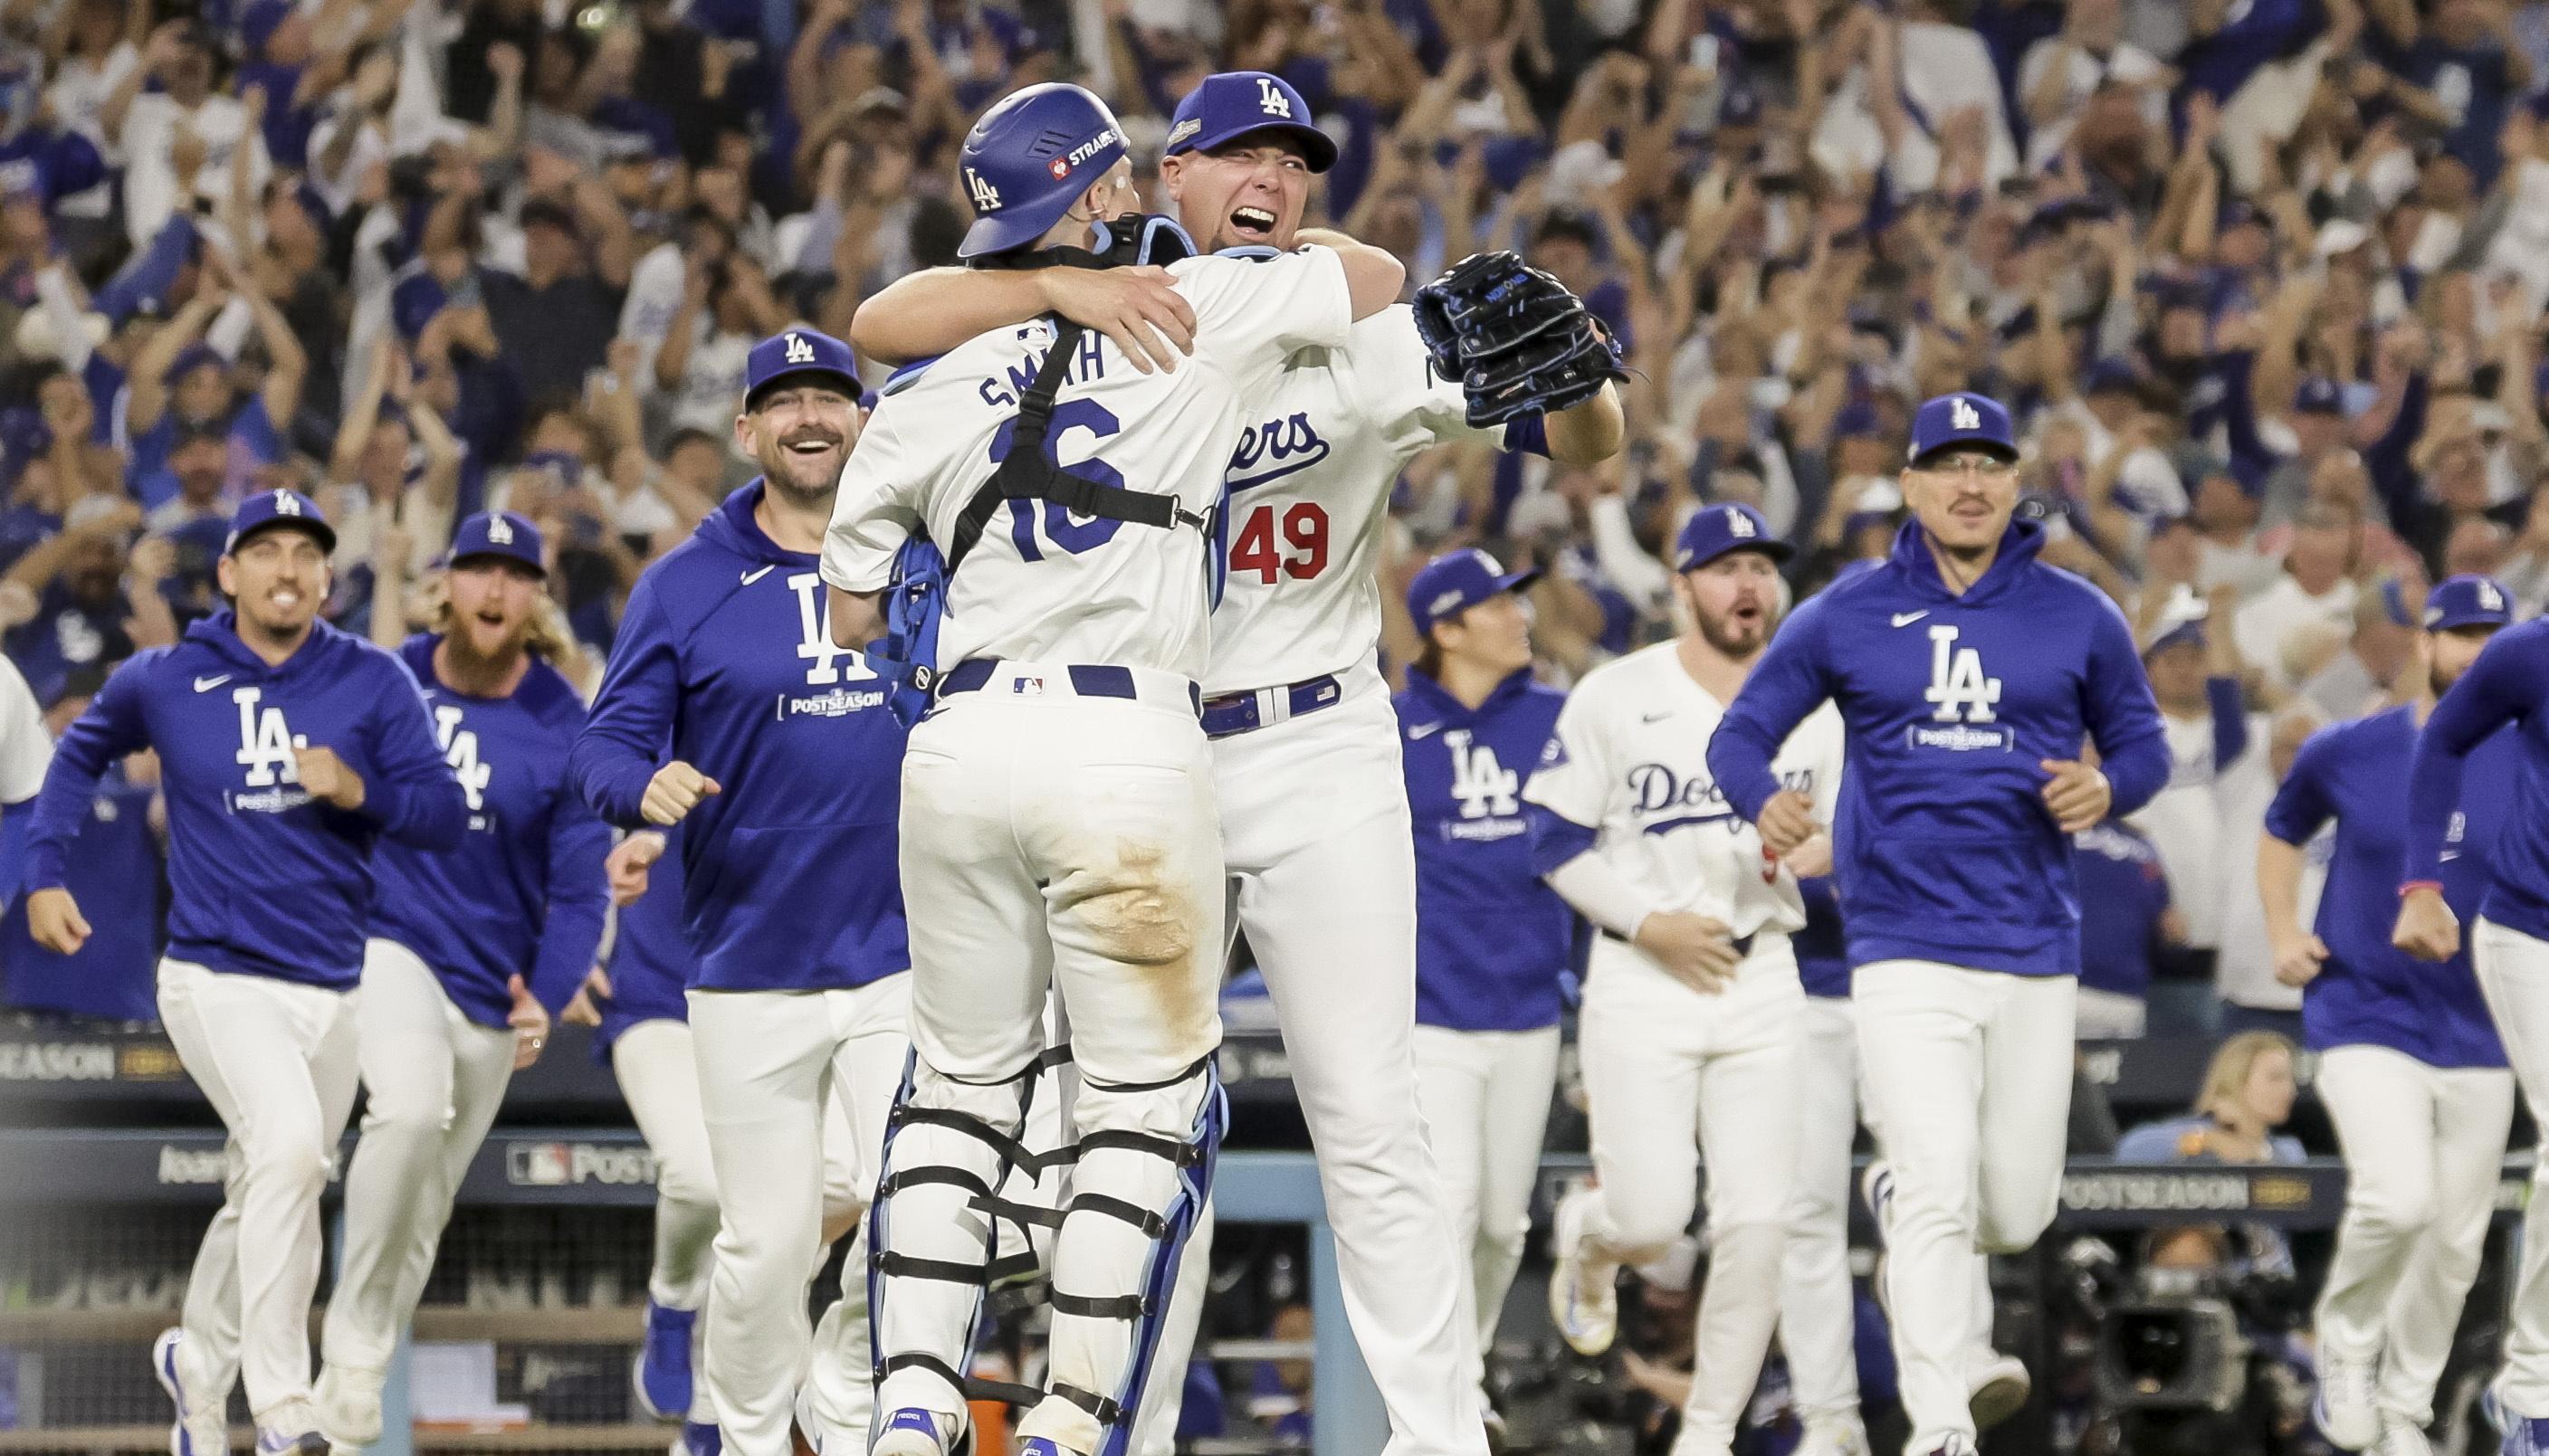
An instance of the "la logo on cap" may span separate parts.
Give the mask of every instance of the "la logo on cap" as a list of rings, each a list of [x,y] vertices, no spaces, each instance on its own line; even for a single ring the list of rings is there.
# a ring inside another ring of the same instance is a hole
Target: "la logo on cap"
[[[1747,516],[1739,507],[1729,506],[1726,511],[1727,524],[1731,534],[1739,538],[1752,538],[1755,534],[1755,529]]]
[[[969,193],[972,203],[978,211],[995,211],[1001,206],[1000,195],[994,186],[975,169],[970,167],[966,171]]]
[[[488,537],[491,544],[500,545],[510,545],[514,543],[515,532],[506,516],[499,514],[490,517]],[[792,351],[791,358],[796,357]]]
[[[2502,596],[2492,582],[2482,580],[2477,584],[2480,607],[2490,612],[2503,610]]]
[[[1258,81],[1260,106],[1264,114],[1291,119],[1293,115],[1289,101],[1283,96],[1274,80],[1270,77],[1260,77]]]
[[[275,511],[281,515],[298,516],[302,514],[299,502],[289,491],[284,489],[278,489],[273,493]]]
[[[785,354],[786,362],[793,365],[813,363],[816,352],[810,342],[798,333],[792,332],[786,335]]]
[[[1979,413],[1968,399],[1956,398],[1951,404],[1951,427],[1957,430],[1974,430],[1982,427]]]

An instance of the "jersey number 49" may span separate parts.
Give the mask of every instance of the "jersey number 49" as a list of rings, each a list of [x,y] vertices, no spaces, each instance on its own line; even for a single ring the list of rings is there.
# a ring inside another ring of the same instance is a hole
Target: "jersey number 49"
[[[1278,542],[1277,506],[1263,504],[1249,513],[1232,544],[1228,563],[1233,573],[1256,572],[1261,583],[1272,586],[1280,578],[1309,581],[1323,573],[1329,561],[1329,520],[1322,504],[1311,501],[1298,501],[1280,509]]]

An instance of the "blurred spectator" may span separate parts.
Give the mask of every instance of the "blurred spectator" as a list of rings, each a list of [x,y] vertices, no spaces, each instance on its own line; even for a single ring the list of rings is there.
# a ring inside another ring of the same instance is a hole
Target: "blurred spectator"
[[[2170,781],[2130,820],[2164,867],[2162,904],[2173,904],[2175,936],[2142,935],[2132,944],[2155,950],[2188,979],[2211,980],[2223,916],[2221,859],[2241,851],[2223,836],[2222,783],[2262,735],[2262,721],[2253,720],[2244,705],[2238,650],[2227,620],[2236,589],[2217,588],[2206,603],[2181,587],[2169,598],[2146,592],[2140,633],[2145,667],[2170,744],[2173,765]],[[2109,859],[2125,859],[2112,843],[2105,852]]]
[[[2213,1054],[2193,1113],[2128,1129],[2117,1145],[2115,1158],[2126,1162],[2298,1163],[2307,1155],[2299,1139],[2276,1132],[2289,1119],[2298,1090],[2294,1043],[2274,1032],[2245,1032],[2228,1037]]]

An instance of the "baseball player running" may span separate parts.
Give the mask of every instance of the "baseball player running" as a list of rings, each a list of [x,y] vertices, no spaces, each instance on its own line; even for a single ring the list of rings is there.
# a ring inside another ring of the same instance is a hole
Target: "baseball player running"
[[[2464,810],[2485,796],[2485,778],[2474,792],[2464,783],[2466,769],[2498,731],[2511,725],[2518,745],[2512,788],[2470,939],[2472,964],[2517,1080],[2535,1108],[2549,1102],[2549,1008],[2538,988],[2549,981],[2549,619],[2537,619],[2499,632],[2436,705],[2417,738],[2410,775],[2405,873],[2393,944],[2425,960],[2446,960],[2459,949],[2461,914],[2448,898],[2461,849],[2451,832]],[[2508,1456],[2549,1451],[2549,1160],[2536,1161],[2502,1373],[2490,1392],[2490,1405]]]
[[[1580,464],[1608,458],[1622,438],[1621,410],[1578,303],[1510,256],[1465,281],[1470,296],[1519,278],[1514,294],[1564,326],[1543,329],[1544,354],[1510,349],[1479,376],[1504,422],[1472,424],[1460,368],[1435,364],[1409,310],[1393,306],[1356,324],[1342,346],[1300,351],[1253,402],[1226,468],[1223,527],[1228,567],[1203,682],[1226,863],[1237,883],[1236,911],[1276,1004],[1292,1080],[1317,1155],[1351,1322],[1390,1416],[1390,1456],[1474,1456],[1484,1450],[1475,1332],[1459,1300],[1472,1282],[1446,1212],[1418,1112],[1414,1047],[1417,890],[1396,721],[1375,659],[1381,624],[1377,573],[1390,485],[1408,458],[1443,440],[1484,440]],[[1298,91],[1271,73],[1209,75],[1176,110],[1163,172],[1181,224],[1208,249],[1246,255],[1346,238],[1300,228],[1311,179],[1337,156]],[[1137,368],[1174,368],[1198,338],[1193,309],[1162,269],[937,270],[906,277],[862,307],[854,331],[862,347],[885,358],[931,356],[982,330],[1019,323],[1049,310],[1103,332]],[[1182,1370],[1201,1317],[1207,1258],[1189,1258],[1160,1344],[1162,1369]],[[1166,1456],[1173,1441],[1178,1382],[1161,1380],[1139,1424],[1144,1456]],[[1463,314],[1473,329],[1499,321],[1474,308]],[[1209,1248],[1209,1209],[1194,1243]]]
[[[826,1217],[824,1167],[839,1138],[825,1134],[825,1104],[838,1099],[854,1136],[852,1196],[872,1186],[888,1109],[906,1052],[907,952],[896,870],[897,773],[904,738],[871,670],[827,635],[816,558],[842,463],[860,430],[859,389],[848,347],[811,329],[790,329],[753,347],[735,439],[764,469],[649,570],[632,592],[604,682],[569,765],[583,792],[608,819],[626,828],[683,824],[684,921],[698,963],[686,998],[720,1215],[705,1347],[707,1384],[727,1450],[742,1456],[784,1456],[808,1345],[804,1289]]]
[[[1596,1183],[1572,1190],[1557,1209],[1551,1311],[1568,1344],[1588,1357],[1608,1351],[1617,1330],[1617,1269],[1657,1259],[1689,1226],[1700,1189],[1689,1151],[1696,1141],[1706,1159],[1711,1269],[1697,1310],[1693,1381],[1675,1450],[1690,1456],[1725,1456],[1771,1343],[1798,1149],[1798,1036],[1803,995],[1788,936],[1806,923],[1795,871],[1829,866],[1828,844],[1791,844],[1792,863],[1771,860],[1757,835],[1730,810],[1703,758],[1711,734],[1772,638],[1781,605],[1777,564],[1792,553],[1751,505],[1725,503],[1694,512],[1676,540],[1674,590],[1692,624],[1676,640],[1644,649],[1587,675],[1570,695],[1529,787],[1536,866],[1601,933],[1589,961],[1579,1031]],[[1830,803],[1842,767],[1841,720],[1828,710],[1809,717],[1779,746],[1773,769],[1789,791]]]
[[[345,1178],[344,1245],[323,1331],[323,1367],[316,1394],[321,1428],[339,1445],[366,1447],[381,1435],[381,1390],[392,1352],[421,1296],[459,1182],[493,1121],[512,1072],[537,1058],[551,1024],[593,961],[607,917],[603,863],[612,834],[566,783],[566,755],[585,717],[581,696],[547,660],[564,646],[539,616],[544,569],[538,529],[519,514],[483,512],[460,521],[450,554],[438,623],[398,650],[424,690],[439,744],[468,804],[468,833],[457,850],[427,853],[391,842],[375,854],[376,892],[356,1013],[358,1060],[368,1095],[360,1139]]]
[[[1570,962],[1571,911],[1533,871],[1521,783],[1549,741],[1564,695],[1533,679],[1529,611],[1520,594],[1540,573],[1506,574],[1484,551],[1464,550],[1436,559],[1412,579],[1406,602],[1426,644],[1394,703],[1399,717],[1417,866],[1417,1025],[1413,1034],[1419,1099],[1460,1245],[1469,1253],[1473,1320],[1481,1352],[1489,1346],[1523,1251],[1560,1046],[1561,974]]]
[[[658,1418],[682,1422],[682,1439],[690,1456],[716,1456],[722,1443],[705,1382],[696,1378],[700,1313],[708,1297],[718,1219],[716,1188],[685,992],[697,962],[684,939],[682,863],[666,831],[644,830],[626,836],[606,861],[612,897],[618,910],[609,968],[594,970],[563,1019],[597,1028],[596,1054],[608,1058],[637,1127],[657,1160],[657,1202],[644,1341],[631,1369],[634,1392],[640,1408]],[[862,1244],[852,1244],[840,1294],[815,1326],[812,1359],[799,1396],[795,1419],[815,1451],[862,1451],[872,1407]],[[837,1096],[823,1104],[823,1226],[813,1257],[818,1266],[834,1240],[854,1227],[871,1191],[856,1180],[874,1175],[872,1158],[864,1169],[852,1155],[858,1141]]]
[[[873,637],[898,551],[920,530],[947,562],[936,708],[914,731],[905,770],[904,881],[914,909],[916,1055],[870,1230],[879,1274],[880,1456],[941,1453],[963,1426],[962,1381],[987,1258],[983,1227],[958,1216],[1012,1163],[1050,980],[1072,1023],[1078,1160],[1053,1255],[1053,1323],[1046,1395],[1019,1422],[1027,1453],[1124,1451],[1158,1336],[1153,1311],[1176,1278],[1179,1248],[1205,1194],[1221,1115],[1210,1055],[1217,1044],[1223,863],[1197,686],[1206,667],[1219,471],[1240,442],[1242,401],[1264,398],[1290,352],[1344,343],[1351,323],[1394,299],[1404,272],[1385,252],[1343,242],[1284,254],[1178,260],[1167,270],[1195,317],[1194,359],[1175,372],[1140,373],[1107,341],[1068,323],[993,328],[903,377],[850,462],[824,560],[840,641]],[[1138,207],[1120,127],[1093,94],[1050,84],[1019,91],[989,112],[966,138],[959,162],[978,217],[960,251],[979,268],[1095,261],[1073,251],[1098,239],[1092,224]]]
[[[318,1203],[350,1108],[357,1077],[354,1003],[374,896],[373,848],[383,838],[431,854],[459,848],[468,808],[439,748],[416,681],[395,655],[315,620],[329,590],[333,533],[309,498],[281,489],[253,496],[236,511],[216,578],[234,605],[191,626],[176,645],[140,652],[112,676],[57,745],[30,834],[28,917],[34,939],[56,954],[75,954],[91,930],[63,883],[63,850],[84,821],[106,766],[144,748],[158,753],[169,826],[168,943],[157,973],[160,1016],[182,1061],[231,1131],[225,1203],[207,1231],[191,1276],[180,1323],[155,1342],[153,1368],[177,1407],[171,1452],[199,1456],[226,1451],[229,1390],[243,1375],[262,1452],[328,1449],[310,1396],[309,1315],[323,1248]]]
[[[1835,842],[1869,1120],[1890,1169],[1891,1198],[1879,1200],[1888,1295],[1913,1453],[1970,1452],[1975,1380],[1990,1359],[1981,1255],[2027,1248],[2057,1208],[2070,1087],[2078,926],[2068,835],[2139,806],[2165,781],[2170,764],[2158,712],[2122,614],[2088,583],[2036,562],[2042,528],[2015,520],[2018,453],[2003,406],[1961,392],[1927,401],[1916,413],[1903,491],[1913,513],[1884,564],[1837,583],[1802,606],[1759,663],[1709,745],[1708,762],[1727,800],[1776,855],[1792,854],[1818,831],[1812,794],[1780,784],[1773,761],[1797,724],[1830,699],[1846,725],[1847,775]],[[2094,741],[2105,768],[2083,760],[2083,740]]]
[[[2303,747],[2270,806],[2257,847],[2258,884],[2279,980],[2302,987],[2306,1045],[2320,1055],[2315,1082],[2348,1162],[2346,1207],[2316,1317],[2319,1426],[2337,1447],[2403,1456],[2425,1452],[2434,1392],[2480,1261],[2511,1122],[2515,1082],[2466,957],[2457,952],[2438,972],[2391,945],[2388,901],[2405,844],[2409,764],[2420,725],[2494,635],[2510,623],[2510,594],[2488,577],[2455,576],[2428,594],[2418,649],[2424,679],[2413,701],[2317,732]],[[2500,730],[2473,751],[2442,875],[2457,916],[2478,905],[2519,765],[2519,737]],[[2332,818],[2336,830],[2314,933],[2302,926],[2297,909],[2306,846]]]

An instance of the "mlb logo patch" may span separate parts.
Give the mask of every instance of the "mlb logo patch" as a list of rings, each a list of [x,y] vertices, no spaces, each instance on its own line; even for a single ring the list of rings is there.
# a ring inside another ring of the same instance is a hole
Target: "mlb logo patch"
[[[1044,690],[1044,682],[1040,677],[1020,677],[1013,682],[1013,692],[1018,695],[1041,695]]]

